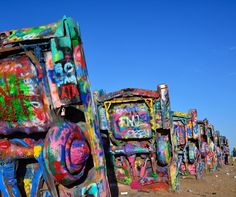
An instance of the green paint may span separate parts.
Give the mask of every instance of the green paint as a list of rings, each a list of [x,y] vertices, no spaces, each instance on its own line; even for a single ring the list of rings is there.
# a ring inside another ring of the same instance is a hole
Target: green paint
[[[118,179],[118,183],[119,182],[126,185],[130,185],[132,181],[132,178],[129,173],[127,169],[121,168],[119,169],[123,171],[123,174],[125,174],[125,177],[123,178]],[[116,176],[117,177],[119,177],[117,173]]]
[[[104,170],[104,166],[98,166],[100,167],[96,168],[99,172],[99,170]]]
[[[52,39],[51,42],[51,46],[52,56],[53,54],[52,58],[54,63],[55,63],[63,59],[64,59],[64,55],[62,51],[61,50],[57,50],[57,48],[56,39]]]
[[[78,45],[80,44],[78,40],[79,39],[75,40],[72,40],[72,44],[74,48]]]
[[[156,178],[159,176],[155,173],[151,172],[150,175],[151,177]]]
[[[31,104],[30,98],[24,97],[26,98],[19,98],[19,90],[21,93],[21,95],[28,96],[29,94],[29,87],[24,83],[23,79],[17,79],[15,74],[8,74],[7,77],[6,84],[2,83],[0,84],[0,88],[6,93],[7,97],[8,98],[4,98],[4,95],[0,95],[1,110],[0,113],[0,119],[10,122],[14,122],[16,121],[20,123],[24,121],[31,120],[33,117],[32,105]],[[3,78],[3,75],[0,75],[0,78]]]

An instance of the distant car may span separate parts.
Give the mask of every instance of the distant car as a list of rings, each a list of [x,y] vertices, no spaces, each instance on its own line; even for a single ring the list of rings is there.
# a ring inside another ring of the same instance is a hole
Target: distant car
[[[218,165],[217,160],[217,144],[214,143],[214,126],[210,124],[209,123],[208,119],[203,119],[205,120],[199,120],[197,121],[199,132],[200,130],[200,149],[201,155],[205,162],[205,171],[208,172],[213,172],[216,170]]]
[[[197,179],[201,179],[203,175],[204,169],[204,162],[201,156],[200,151],[200,136],[197,124],[197,111],[196,109],[192,109],[187,113],[182,112],[172,111],[172,117],[174,129],[177,139],[178,154],[179,160],[178,165],[180,174],[183,175],[192,175],[196,176]]]
[[[104,154],[101,144],[96,115],[88,78],[88,74],[78,25],[68,16],[55,23],[37,27],[0,32],[0,192],[3,197],[12,196],[62,196],[100,196],[105,197],[110,196],[106,173]]]
[[[214,133],[214,140],[213,140],[216,147],[216,151],[217,163],[217,168],[219,168],[223,167],[224,160],[223,157],[223,150],[221,149],[220,142],[220,131],[216,130]]]

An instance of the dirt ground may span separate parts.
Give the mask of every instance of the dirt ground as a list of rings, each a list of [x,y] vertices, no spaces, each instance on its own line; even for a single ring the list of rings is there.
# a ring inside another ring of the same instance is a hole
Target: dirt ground
[[[172,193],[164,190],[162,191],[153,191],[149,192],[145,191],[137,191],[129,189],[127,186],[119,185],[119,197],[158,197],[183,197],[181,196],[188,197],[209,197],[207,196],[216,197],[236,197],[236,162],[230,162],[230,165],[227,165],[215,172],[210,174],[205,174],[202,180],[199,181],[192,177],[181,178],[181,187],[179,193]]]

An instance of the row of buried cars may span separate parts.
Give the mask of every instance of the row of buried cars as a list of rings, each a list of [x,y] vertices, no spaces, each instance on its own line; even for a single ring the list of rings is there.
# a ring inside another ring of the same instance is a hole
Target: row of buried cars
[[[228,144],[227,139],[214,130],[213,125],[209,124],[207,119],[200,122],[197,118],[197,111],[193,109],[187,113],[171,111],[168,88],[166,84],[159,85],[157,90],[125,89],[107,94],[103,91],[91,92],[79,28],[78,24],[68,17],[64,17],[60,21],[47,25],[31,28],[25,28],[7,31],[0,33],[0,196],[32,196],[54,196],[99,196],[104,197],[115,196],[113,187],[109,183],[119,183],[128,185],[133,189],[156,190],[160,188],[166,188],[176,191],[180,190],[180,175],[193,175],[200,180],[205,172],[212,171],[223,165],[222,147]]]
[[[201,120],[197,120],[197,109],[192,109],[187,113],[170,110],[170,100],[167,84],[160,84],[156,91],[129,88],[107,94],[102,91],[98,91],[94,92],[98,110],[100,130],[104,144],[104,149],[107,154],[107,160],[113,165],[108,168],[108,175],[113,175],[119,183],[130,185],[131,189],[152,190],[157,190],[161,188],[171,189],[173,191],[179,191],[180,185],[180,176],[195,176],[199,181],[205,173],[213,172],[224,165],[224,146],[228,146],[228,141],[225,136],[220,136],[220,132],[214,130],[214,126],[210,124],[207,119]],[[110,182],[115,182],[111,177]]]

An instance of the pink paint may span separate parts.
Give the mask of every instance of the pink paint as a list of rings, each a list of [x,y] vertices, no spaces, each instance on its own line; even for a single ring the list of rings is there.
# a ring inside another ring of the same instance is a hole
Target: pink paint
[[[184,164],[182,164],[180,165],[180,169],[183,173],[186,169],[186,168]]]
[[[190,165],[189,163],[188,168],[189,173],[193,175],[196,174],[196,166],[194,164]]]
[[[133,180],[130,185],[131,188],[134,189],[140,189],[142,185],[141,185],[139,181],[135,180]]]
[[[137,175],[135,167],[135,161],[136,155],[130,155],[132,156],[128,156],[128,159],[131,165],[132,172],[134,181],[136,181],[137,177]]]
[[[147,159],[146,159],[143,166],[141,168],[140,173],[140,177],[145,177],[146,169]]]
[[[74,140],[72,143],[70,150],[70,153],[71,163],[75,165],[83,164],[86,161],[87,157],[90,153],[90,151],[88,145],[85,141]]]

